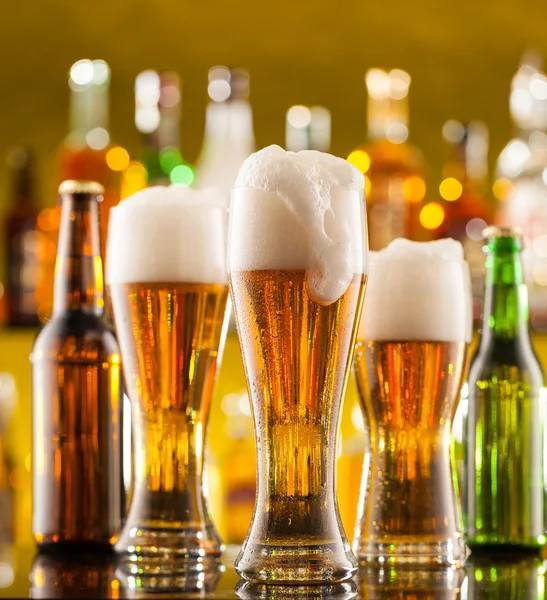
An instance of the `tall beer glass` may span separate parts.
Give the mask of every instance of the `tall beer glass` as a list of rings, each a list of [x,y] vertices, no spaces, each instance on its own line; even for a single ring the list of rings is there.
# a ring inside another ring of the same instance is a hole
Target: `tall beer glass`
[[[469,273],[461,245],[453,240],[419,243],[401,239],[393,241],[385,250],[371,254],[368,290],[358,337],[355,367],[370,445],[366,453],[360,506],[353,547],[361,564],[439,565],[458,566],[464,563],[467,552],[461,531],[460,513],[455,494],[450,456],[451,426],[465,370],[467,349],[471,336],[472,323]]]
[[[361,174],[343,160],[317,152],[287,153],[274,145],[251,156],[242,166],[232,198],[229,250],[229,282],[252,405],[257,445],[258,476],[256,505],[250,529],[235,568],[244,579],[274,583],[329,583],[350,578],[357,568],[341,524],[334,487],[337,430],[340,407],[347,380],[365,287],[367,244]]]
[[[210,192],[197,192],[176,186],[164,187],[158,186],[138,193],[111,211],[107,260],[107,280],[111,295],[116,327],[119,337],[126,382],[131,403],[136,454],[133,499],[127,519],[116,549],[125,554],[138,573],[187,573],[186,559],[214,557],[220,555],[221,543],[210,518],[203,485],[204,454],[207,420],[218,359],[224,342],[228,291],[225,260],[226,224],[225,210],[216,205],[216,195]]]

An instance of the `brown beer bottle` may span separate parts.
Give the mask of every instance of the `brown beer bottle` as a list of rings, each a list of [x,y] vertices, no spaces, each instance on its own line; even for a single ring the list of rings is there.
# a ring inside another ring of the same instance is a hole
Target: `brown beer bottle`
[[[31,356],[33,371],[33,531],[36,542],[42,550],[109,550],[116,541],[120,526],[123,497],[121,470],[122,381],[119,349],[116,339],[105,318],[102,259],[100,253],[99,204],[104,189],[96,182],[66,181],[58,188],[63,206],[55,269],[53,314],[36,339]]]

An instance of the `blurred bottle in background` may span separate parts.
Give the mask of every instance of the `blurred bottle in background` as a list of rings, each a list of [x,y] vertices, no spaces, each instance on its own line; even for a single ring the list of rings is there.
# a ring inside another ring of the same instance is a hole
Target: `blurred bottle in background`
[[[317,150],[323,152],[328,152],[330,148],[331,136],[331,115],[329,110],[320,106],[316,106],[309,108],[302,105],[295,105],[288,110],[286,116],[285,144],[286,150],[297,152],[303,150]]]
[[[241,544],[245,540],[254,510],[256,491],[256,457],[254,434],[250,403],[247,391],[243,390],[238,393],[230,393],[223,397],[221,404],[221,408],[226,418],[224,428],[224,436],[227,441],[226,449],[222,456],[221,480],[222,500],[222,515],[221,520],[226,539],[231,543]]]
[[[210,100],[207,107],[204,139],[201,151],[197,161],[194,187],[201,188],[213,187],[220,189],[229,204],[232,189],[243,161],[255,150],[255,144],[251,106],[248,100],[250,91],[250,80],[248,71],[240,68],[230,69],[224,66],[217,66],[210,69],[208,77],[208,93]]]
[[[98,181],[105,189],[100,215],[101,237],[101,253],[104,259],[109,210],[116,205],[120,197],[121,174],[129,163],[129,154],[123,147],[111,145],[111,137],[108,129],[110,69],[105,60],[93,60],[83,59],[73,64],[69,73],[70,101],[70,132],[59,149],[56,159],[55,177],[53,183],[56,189],[62,180]],[[44,240],[44,246],[37,295],[37,310],[39,318],[43,323],[52,312],[53,292],[53,275],[61,212],[60,204],[40,212],[38,219],[38,226]]]
[[[7,161],[13,182],[12,203],[6,219],[6,274],[5,307],[6,321],[9,326],[23,327],[28,326],[32,327],[38,325],[36,295],[41,253],[40,240],[37,230],[37,212],[33,176],[33,157],[27,149],[20,147],[13,150],[8,154]]]
[[[17,392],[14,378],[11,374],[1,371],[0,376],[0,549],[6,546],[10,546],[14,541],[15,510],[14,501],[14,491],[12,483],[12,477],[14,465],[6,443],[6,434],[17,403]]]
[[[385,247],[398,236],[418,240],[424,234],[419,219],[421,204],[426,194],[426,186],[424,178],[424,163],[421,151],[408,142],[408,94],[411,78],[405,71],[395,69],[388,72],[380,69],[370,69],[365,78],[368,95],[367,119],[368,123],[368,143],[356,149],[348,157],[348,161],[364,172],[370,250],[379,250]]]
[[[537,331],[547,331],[547,77],[541,69],[541,61],[536,55],[526,54],[512,81],[510,99],[510,111],[515,127],[515,137],[509,141],[498,158],[494,188],[494,194],[500,201],[497,219],[498,224],[516,227],[522,230],[524,237],[523,259],[529,294],[531,327]]]
[[[474,328],[478,329],[481,323],[485,269],[484,255],[482,250],[484,229],[493,222],[494,214],[494,204],[487,195],[488,183],[488,130],[483,122],[473,121],[465,125],[455,120],[448,120],[443,127],[443,137],[447,145],[448,151],[439,190],[445,215],[443,222],[435,232],[438,237],[451,237],[461,242],[464,248],[465,257],[469,264],[472,282]]]
[[[174,72],[158,73],[152,70],[142,71],[137,77],[135,84],[135,124],[142,137],[142,145],[139,160],[145,170],[141,186],[166,185],[173,183],[188,186],[192,184],[194,179],[194,168],[185,162],[182,156],[180,146],[180,130],[182,98],[180,76]],[[129,176],[133,175],[133,184],[137,183],[137,172],[134,167]],[[124,197],[129,194],[124,188]],[[133,188],[132,193],[139,191]],[[127,172],[123,179],[127,180]]]

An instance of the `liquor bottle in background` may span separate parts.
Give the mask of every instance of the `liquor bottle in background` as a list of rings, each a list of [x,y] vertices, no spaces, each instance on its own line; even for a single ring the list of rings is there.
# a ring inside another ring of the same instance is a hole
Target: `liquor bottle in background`
[[[146,171],[145,179],[148,186],[175,183],[188,186],[192,184],[194,177],[193,168],[184,161],[180,149],[181,91],[181,81],[179,75],[173,72],[158,73],[152,70],[142,71],[137,77],[135,84],[135,124],[142,137],[141,155],[139,161],[144,167]]]
[[[297,152],[303,150],[315,150],[324,152],[328,152],[330,148],[331,134],[331,116],[329,110],[320,106],[316,106],[309,108],[302,105],[295,105],[288,110],[286,116],[286,129],[285,146],[287,150]]]
[[[389,72],[379,69],[372,69],[367,72],[365,80],[368,93],[368,143],[353,151],[347,159],[364,173],[370,250],[379,250],[385,247],[395,238],[402,237],[416,240],[424,235],[419,219],[421,205],[426,193],[426,186],[424,178],[424,164],[421,151],[408,142],[408,92],[411,79],[408,73],[397,68]]]
[[[101,210],[101,254],[104,258],[109,211],[120,199],[121,174],[129,163],[129,155],[125,149],[119,146],[111,146],[108,127],[110,68],[104,60],[79,60],[72,66],[69,73],[70,101],[70,130],[57,155],[54,182],[56,189],[63,180],[90,180],[99,182],[104,188],[104,198]],[[40,320],[45,321],[51,313],[53,297],[53,271],[55,263],[56,247],[59,230],[61,207],[58,203],[55,208],[48,208],[40,214],[38,219],[39,231],[44,239],[45,250],[41,262],[40,277],[37,294],[37,309]]]
[[[54,314],[38,335],[31,356],[33,379],[33,492],[35,500],[33,507],[33,531],[36,542],[41,549],[110,550],[120,530],[123,506],[121,426],[122,420],[122,396],[120,354],[116,339],[105,319],[105,309],[102,260],[100,253],[99,214],[98,202],[102,199],[103,189],[98,183],[69,181],[61,183],[62,214],[55,272]]]
[[[504,148],[498,158],[494,193],[500,201],[498,211],[497,222],[502,225],[517,227],[522,230],[524,239],[523,259],[526,282],[529,290],[530,318],[532,328],[537,331],[547,331],[547,75],[540,70],[541,64],[537,57],[526,55],[513,80],[510,98],[510,112],[516,128],[516,135]]]
[[[196,166],[196,175],[194,186],[200,188],[214,187],[220,189],[225,197],[228,206],[231,196],[231,191],[242,163],[255,149],[255,145],[251,107],[248,100],[250,88],[249,73],[243,69],[229,69],[223,66],[210,68],[208,90],[210,101],[207,107],[204,141]]]
[[[36,292],[39,275],[40,243],[37,231],[37,211],[34,193],[33,168],[32,156],[26,148],[18,148],[9,153],[7,162],[12,174],[12,203],[7,216],[5,228],[6,250],[6,276],[5,305],[6,321],[9,326],[38,326],[36,299]]]
[[[491,227],[486,230],[486,262],[487,268],[483,324],[478,349],[471,363],[468,379],[462,390],[463,435],[464,455],[463,500],[464,533],[469,547],[538,548],[546,544],[545,415],[546,392],[543,373],[531,344],[529,333],[527,289],[524,282],[521,256],[522,236],[511,228]]]
[[[441,204],[445,214],[443,222],[435,232],[438,237],[451,237],[461,242],[469,265],[472,283],[474,328],[479,329],[481,322],[485,267],[484,255],[482,250],[484,229],[494,221],[494,204],[487,195],[488,183],[487,179],[488,171],[487,163],[488,153],[488,131],[483,122],[473,121],[465,125],[455,120],[448,120],[443,127],[443,137],[448,147],[448,154],[443,170],[443,177],[439,189],[442,200]]]

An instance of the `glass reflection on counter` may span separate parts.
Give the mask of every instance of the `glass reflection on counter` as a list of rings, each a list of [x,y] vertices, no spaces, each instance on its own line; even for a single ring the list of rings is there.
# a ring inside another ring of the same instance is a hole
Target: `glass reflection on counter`
[[[472,559],[467,563],[467,578],[462,588],[461,600],[545,600],[545,564],[542,559],[534,555],[483,557],[472,555]]]
[[[353,580],[342,583],[323,585],[271,585],[259,583],[248,582],[241,579],[235,589],[237,597],[243,600],[284,600],[288,598],[311,599],[347,600],[352,600],[359,597],[357,594],[357,586]]]
[[[450,568],[413,569],[401,568],[395,569],[391,567],[381,568],[372,567],[360,569],[357,577],[360,599],[367,600],[464,600],[461,594],[465,580],[465,570]]]
[[[38,554],[34,560],[30,576],[30,598],[120,598],[120,583],[115,576],[115,560],[113,556],[97,556],[66,557],[58,555],[50,555]]]

